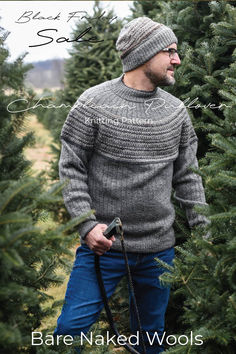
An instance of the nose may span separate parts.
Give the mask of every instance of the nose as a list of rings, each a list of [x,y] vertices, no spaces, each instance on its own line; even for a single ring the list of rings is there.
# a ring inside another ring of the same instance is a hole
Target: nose
[[[175,64],[176,65],[180,65],[181,63],[180,57],[179,57],[178,53],[175,53],[175,56],[171,59],[171,63]]]

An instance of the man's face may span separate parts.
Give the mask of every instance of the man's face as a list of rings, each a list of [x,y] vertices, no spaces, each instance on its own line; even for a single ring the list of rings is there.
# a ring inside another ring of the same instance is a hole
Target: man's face
[[[146,76],[155,87],[160,86],[167,86],[172,85],[175,83],[174,74],[175,67],[181,63],[180,59],[177,53],[175,54],[173,58],[170,58],[169,53],[167,52],[159,52],[147,62],[144,65],[144,73]],[[166,48],[173,48],[177,49],[177,45],[174,43],[170,45]]]

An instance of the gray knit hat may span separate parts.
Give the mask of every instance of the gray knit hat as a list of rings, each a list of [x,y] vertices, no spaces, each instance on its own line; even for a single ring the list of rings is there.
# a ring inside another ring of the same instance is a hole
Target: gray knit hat
[[[143,64],[164,48],[168,46],[173,43],[177,43],[178,41],[175,35],[172,30],[168,27],[162,24],[156,22],[146,17],[140,17],[131,21],[124,26],[121,31],[116,43],[116,49],[121,52],[121,57],[123,65],[123,71],[126,72],[134,69]]]

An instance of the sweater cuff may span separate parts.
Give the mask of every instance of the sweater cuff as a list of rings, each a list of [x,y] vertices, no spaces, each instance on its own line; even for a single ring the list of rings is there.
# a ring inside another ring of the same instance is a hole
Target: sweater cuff
[[[200,214],[193,209],[195,208],[186,208],[186,214],[190,228],[191,228],[199,226],[206,226],[210,223],[209,219],[205,216],[201,214]]]
[[[87,235],[98,223],[96,220],[90,220],[92,219],[88,220],[87,220],[79,225],[78,228],[79,233],[81,238],[82,238],[83,241]]]

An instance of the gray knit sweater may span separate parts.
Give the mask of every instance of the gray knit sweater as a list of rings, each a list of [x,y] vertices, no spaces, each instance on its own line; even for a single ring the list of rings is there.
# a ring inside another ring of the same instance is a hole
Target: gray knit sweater
[[[62,148],[59,166],[61,180],[69,179],[69,183],[65,188],[63,193],[66,206],[72,217],[79,216],[94,208],[97,212],[79,226],[79,230],[82,244],[88,232],[98,223],[108,224],[117,216],[121,218],[125,232],[126,247],[128,252],[154,252],[164,250],[174,245],[175,241],[173,226],[175,212],[171,200],[172,187],[175,191],[175,197],[181,204],[185,208],[190,227],[196,226],[206,221],[204,217],[196,213],[193,209],[194,205],[205,204],[204,192],[200,176],[192,172],[189,167],[198,167],[196,156],[197,144],[197,139],[188,114],[182,102],[178,99],[160,88],[153,91],[144,91],[127,88],[120,77],[86,90],[77,101],[71,110],[64,124],[61,135]],[[111,247],[116,250],[121,250],[120,241],[116,240]]]

